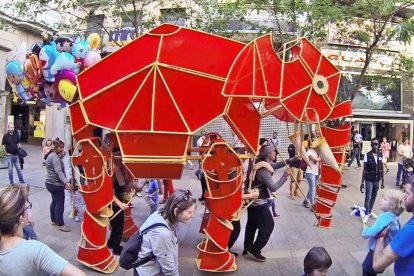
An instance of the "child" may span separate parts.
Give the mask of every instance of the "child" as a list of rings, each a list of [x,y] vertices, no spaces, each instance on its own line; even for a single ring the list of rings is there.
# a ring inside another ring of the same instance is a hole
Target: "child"
[[[43,148],[43,157],[46,161],[47,156],[53,147],[52,144],[52,140],[48,138],[45,143],[45,146]]]
[[[380,214],[375,222],[371,227],[367,227],[364,222],[364,227],[362,233],[363,238],[367,239],[370,238],[368,246],[369,251],[362,265],[363,269],[363,275],[367,276],[376,275],[378,274],[373,270],[373,254],[376,244],[377,235],[379,235],[386,227],[391,226],[384,241],[386,246],[390,243],[400,229],[399,216],[403,212],[402,199],[403,195],[401,191],[397,190],[386,190],[383,196],[380,204],[380,208],[384,213]]]
[[[157,179],[150,179],[149,183],[148,192],[148,197],[155,203],[150,205],[150,214],[154,213],[158,208],[159,188],[159,184]]]
[[[328,270],[332,264],[332,260],[327,251],[322,247],[314,247],[309,250],[309,251],[305,257],[304,262],[304,271],[305,273],[301,276],[308,276],[327,275]]]
[[[72,151],[70,148],[69,152],[68,163],[69,173],[70,177],[71,175],[70,182],[73,188],[71,195],[72,205],[72,209],[69,215],[69,217],[74,219],[77,222],[81,221],[80,220],[80,213],[82,209],[82,205],[84,205],[83,198],[80,191],[79,190],[79,185],[75,178],[74,173],[74,169],[72,166],[71,159]],[[80,180],[82,185],[82,179],[84,182],[84,177],[83,179],[80,175]]]
[[[27,212],[28,220],[27,224],[23,227],[23,237],[25,240],[29,240],[29,239],[33,240],[37,240],[37,236],[35,231],[34,230],[34,224],[31,211],[31,204],[30,202],[30,207],[26,210]],[[28,195],[29,193],[29,186],[26,184],[21,186],[21,189],[25,189]],[[28,198],[28,196],[27,196],[27,200],[29,201]]]

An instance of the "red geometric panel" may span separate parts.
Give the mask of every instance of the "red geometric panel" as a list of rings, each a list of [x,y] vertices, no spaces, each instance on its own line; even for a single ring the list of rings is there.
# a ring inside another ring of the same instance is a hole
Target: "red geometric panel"
[[[190,132],[194,132],[203,127],[210,122],[223,114],[227,101],[226,97],[222,97],[220,93],[223,86],[223,82],[219,80],[205,77],[200,75],[190,74],[180,71],[162,67],[159,67],[161,73],[165,80],[167,85],[189,128]],[[169,114],[163,112],[162,116],[169,116]]]
[[[182,28],[170,35],[163,36],[159,56],[159,62],[162,63],[219,77],[226,78],[228,71],[234,60],[245,44],[221,37],[194,30]]]
[[[155,160],[154,163],[147,162],[143,163],[135,162],[126,162],[124,163],[133,175],[137,178],[151,178],[174,179],[180,179],[182,175],[184,164],[179,164],[157,163]]]
[[[158,50],[158,46],[160,41],[160,37],[145,34],[122,48],[122,49],[111,54],[93,66],[89,68],[77,76],[80,96],[82,99],[101,89],[118,81],[128,75],[138,71],[148,66],[156,61]]]
[[[140,86],[150,71],[149,70],[145,70],[116,84],[84,101],[84,106],[90,122],[110,129],[115,129],[115,128],[132,99],[137,92]]]
[[[236,134],[249,151],[256,154],[258,153],[259,142],[260,124],[261,117],[252,103],[248,98],[231,98],[226,112],[223,117],[231,127]]]
[[[81,103],[78,101],[69,106],[69,111],[71,122],[72,133],[75,133],[81,129],[86,126],[87,123],[82,112],[81,107]]]
[[[189,137],[189,135],[181,134],[150,133],[141,133],[119,132],[118,135],[123,157],[124,156],[143,156],[162,157],[166,158],[171,157],[182,157],[185,155]]]
[[[180,115],[179,110],[174,100],[169,93],[159,74],[156,74],[156,80],[154,98],[155,96],[153,113],[154,119],[154,124],[153,131],[158,131],[187,132],[187,129],[184,123],[183,119]]]

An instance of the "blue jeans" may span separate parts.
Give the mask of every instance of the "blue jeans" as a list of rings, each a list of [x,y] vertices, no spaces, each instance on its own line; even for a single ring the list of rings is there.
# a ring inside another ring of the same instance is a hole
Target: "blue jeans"
[[[50,207],[50,213],[51,221],[55,223],[59,226],[65,225],[64,224],[63,216],[64,210],[65,194],[64,190],[64,186],[59,186],[46,183],[46,187],[49,192],[50,192],[52,197],[52,201]]]
[[[13,166],[16,168],[18,177],[19,179],[19,183],[24,184],[25,182],[23,178],[23,177],[19,162],[19,159],[17,155],[12,155],[7,157],[8,163],[8,172],[10,184],[12,184],[14,183],[13,178]]]
[[[398,163],[398,168],[396,178],[396,185],[399,186],[400,184],[401,175],[403,171],[404,166],[402,164]]]
[[[27,240],[29,239],[33,240],[37,240],[37,236],[34,230],[32,225],[29,224],[23,227],[23,238]]]
[[[349,168],[352,164],[355,158],[356,158],[358,167],[361,167],[360,158],[361,149],[359,147],[355,147],[353,150],[353,151],[350,161],[348,162],[348,166]]]
[[[307,192],[307,197],[312,205],[316,204],[315,203],[315,192],[318,176],[311,173],[305,173],[305,179],[307,180],[309,187],[308,194]]]
[[[379,182],[365,180],[365,199],[364,206],[369,215],[370,214],[373,208],[374,204],[377,194],[379,187]]]

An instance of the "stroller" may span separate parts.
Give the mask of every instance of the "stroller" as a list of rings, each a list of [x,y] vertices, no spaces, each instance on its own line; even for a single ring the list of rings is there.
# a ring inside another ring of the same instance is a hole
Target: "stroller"
[[[404,189],[404,186],[406,181],[410,176],[414,174],[414,160],[411,158],[405,158],[403,162],[402,182],[402,185],[399,186]]]

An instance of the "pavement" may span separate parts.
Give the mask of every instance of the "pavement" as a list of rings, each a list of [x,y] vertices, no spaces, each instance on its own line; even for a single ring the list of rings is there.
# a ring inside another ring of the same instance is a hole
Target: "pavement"
[[[244,212],[241,217],[242,230],[238,240],[231,250],[239,253],[237,260],[238,270],[224,275],[299,275],[303,274],[303,259],[310,248],[314,246],[324,246],[332,258],[333,263],[327,275],[348,275],[353,276],[362,274],[361,264],[367,253],[367,241],[361,237],[362,224],[360,218],[351,215],[351,207],[358,203],[363,205],[364,197],[359,190],[362,170],[354,165],[344,171],[343,183],[349,187],[340,191],[337,202],[333,210],[334,216],[331,229],[324,229],[313,226],[315,222],[315,217],[309,210],[303,207],[301,199],[290,200],[288,182],[279,190],[276,205],[280,218],[275,219],[275,227],[269,242],[261,253],[268,258],[266,262],[260,263],[241,255],[243,248],[244,228],[248,215]],[[30,195],[30,200],[33,204],[32,212],[38,239],[46,244],[63,257],[83,270],[89,275],[103,275],[82,265],[76,259],[81,223],[76,222],[68,217],[71,206],[69,194],[66,195],[65,208],[65,223],[73,231],[66,233],[62,232],[50,225],[49,208],[51,197],[44,185],[45,170],[42,166],[42,151],[40,146],[22,145],[29,154],[25,159],[23,174],[26,182],[31,186]],[[201,223],[201,216],[204,212],[204,206],[198,202],[196,215],[188,225],[180,225],[178,229],[179,247],[179,265],[180,275],[209,275],[213,273],[198,271],[194,260],[197,254],[196,246],[203,237],[198,231]],[[181,180],[174,181],[175,188],[181,188],[190,189],[195,197],[200,197],[201,191],[200,183],[194,175],[196,163],[193,170],[185,169]],[[132,209],[134,220],[139,227],[145,219],[149,214],[149,208],[145,203],[143,198],[136,197],[133,201],[135,208]],[[395,188],[396,162],[390,165],[390,173],[385,176],[385,188]],[[0,186],[8,185],[8,178],[7,169],[0,169]],[[380,189],[373,212],[380,214],[379,203],[384,191]],[[119,268],[111,275],[133,275],[132,270],[128,271]],[[382,275],[394,275],[392,265]],[[411,214],[403,213],[402,218],[403,224],[408,220]],[[308,183],[304,182],[302,186],[306,193]],[[276,177],[281,174],[282,169],[275,173]],[[14,178],[17,182],[17,176],[15,171]]]

